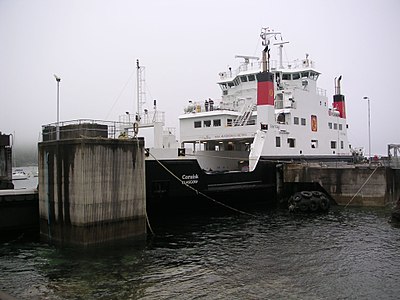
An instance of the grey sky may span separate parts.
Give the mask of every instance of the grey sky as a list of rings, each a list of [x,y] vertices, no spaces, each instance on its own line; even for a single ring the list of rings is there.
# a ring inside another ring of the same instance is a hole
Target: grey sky
[[[342,92],[346,97],[350,143],[355,147],[368,147],[367,103],[362,96],[369,96],[371,100],[372,153],[386,154],[387,143],[400,143],[400,134],[396,131],[399,114],[399,100],[397,94],[400,45],[400,2],[396,0],[373,1],[369,0],[302,1],[292,0],[283,1],[187,0],[119,1],[45,1],[0,0],[0,132],[15,133],[19,141],[37,142],[42,125],[56,121],[56,83],[53,73],[61,77],[60,101],[61,121],[83,118],[115,120],[126,111],[135,112],[135,76],[131,77],[125,89],[116,102],[117,97],[135,69],[135,62],[137,58],[146,68],[147,99],[150,107],[152,99],[157,99],[160,110],[166,111],[167,125],[177,127],[178,116],[189,99],[220,98],[220,91],[215,83],[219,72],[225,70],[228,65],[236,67],[238,62],[233,55],[260,55],[259,35],[261,27],[271,27],[280,32],[291,43],[285,47],[285,59],[294,60],[308,53],[322,74],[318,85],[326,90],[331,100],[334,90],[334,77],[342,75]]]

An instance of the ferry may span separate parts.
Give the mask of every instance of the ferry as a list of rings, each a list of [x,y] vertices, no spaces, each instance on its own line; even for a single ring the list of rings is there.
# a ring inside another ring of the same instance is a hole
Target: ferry
[[[242,60],[237,69],[230,68],[219,73],[218,84],[221,90],[221,97],[188,101],[183,112],[179,117],[180,143],[176,139],[174,128],[165,128],[164,113],[157,111],[156,102],[152,112],[146,109],[142,111],[143,91],[141,84],[143,77],[143,68],[137,60],[138,80],[138,112],[134,115],[125,115],[120,121],[126,125],[124,130],[133,130],[136,136],[140,128],[154,127],[154,147],[146,149],[146,174],[147,198],[149,202],[159,204],[183,201],[190,202],[197,198],[218,199],[227,202],[233,201],[246,202],[257,199],[274,201],[279,166],[286,161],[301,160],[322,162],[335,161],[348,161],[352,159],[352,152],[348,141],[345,102],[345,98],[341,91],[341,76],[335,77],[335,93],[330,101],[325,90],[318,86],[318,80],[321,75],[314,62],[307,53],[304,58],[288,62],[283,61],[283,46],[289,42],[283,40],[281,33],[268,28],[262,28],[260,36],[263,49],[260,57],[237,55],[236,58]],[[272,60],[270,52],[273,47],[277,48],[277,60]],[[135,121],[130,128],[127,118]]]

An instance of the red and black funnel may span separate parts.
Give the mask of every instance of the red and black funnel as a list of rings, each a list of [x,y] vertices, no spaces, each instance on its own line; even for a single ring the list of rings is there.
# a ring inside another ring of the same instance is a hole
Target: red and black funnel
[[[344,95],[341,94],[341,91],[340,82],[342,78],[342,76],[340,76],[336,82],[336,77],[335,80],[335,94],[333,97],[333,107],[339,112],[339,116],[342,118],[346,118],[345,99]]]

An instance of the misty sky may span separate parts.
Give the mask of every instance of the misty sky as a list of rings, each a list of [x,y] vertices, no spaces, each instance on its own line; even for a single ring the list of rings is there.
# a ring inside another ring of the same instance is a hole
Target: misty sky
[[[238,67],[239,60],[234,58],[235,54],[259,56],[261,49],[259,35],[261,27],[270,27],[280,32],[289,43],[285,48],[284,59],[291,60],[302,58],[308,53],[320,72],[319,87],[326,89],[330,100],[334,92],[334,78],[342,74],[342,92],[346,97],[350,144],[354,147],[364,147],[368,154],[368,114],[366,96],[371,99],[371,122],[372,154],[386,154],[388,143],[400,143],[398,127],[400,100],[397,92],[400,48],[400,1],[396,0],[272,1],[203,0],[101,1],[66,1],[0,0],[0,132],[15,133],[17,145],[23,142],[38,143],[42,125],[56,121],[56,83],[53,73],[61,77],[60,98],[60,120],[83,119],[118,120],[118,115],[136,111],[136,91],[135,62],[137,58],[146,68],[146,89],[149,108],[153,99],[157,99],[159,109],[166,111],[167,125],[178,127],[178,117],[189,99],[201,101],[210,97],[219,100],[221,93],[216,83],[219,72],[226,70],[227,66]],[[272,50],[272,59],[277,52]]]

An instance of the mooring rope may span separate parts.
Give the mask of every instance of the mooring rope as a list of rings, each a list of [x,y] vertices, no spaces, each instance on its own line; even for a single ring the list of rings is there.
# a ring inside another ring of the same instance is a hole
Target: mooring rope
[[[213,202],[222,206],[229,209],[242,214],[247,215],[254,217],[256,217],[255,215],[245,212],[235,208],[216,200],[200,191],[189,185],[178,177],[156,158],[153,154],[148,151],[149,155],[162,167],[177,180],[180,182],[188,188],[192,190],[198,195],[200,195],[208,199]]]
[[[363,188],[367,183],[379,167],[378,165],[374,170],[369,176],[359,189],[350,200],[346,205],[344,208],[348,208],[347,207],[353,200]]]
[[[147,205],[144,206],[145,212],[145,216],[147,225],[152,235],[155,236],[155,234],[151,226],[148,216],[147,209]],[[134,137],[134,139],[136,139],[137,146],[138,150],[137,153],[139,152],[140,148],[139,144],[139,140],[136,134]]]

